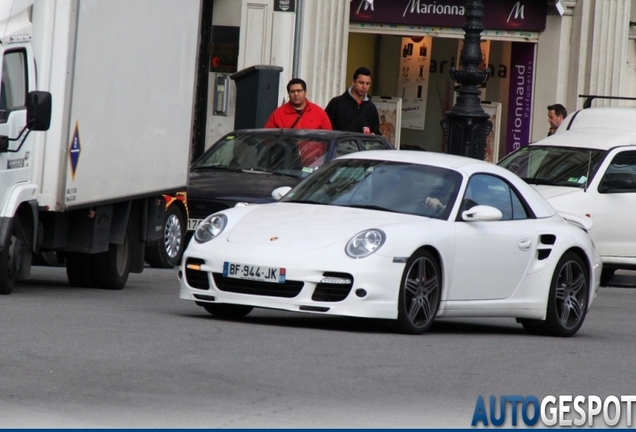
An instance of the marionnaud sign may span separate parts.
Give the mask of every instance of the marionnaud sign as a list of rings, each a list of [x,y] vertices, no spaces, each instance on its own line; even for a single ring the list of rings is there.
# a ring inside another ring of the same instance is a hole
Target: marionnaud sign
[[[466,0],[351,0],[350,5],[350,22],[439,27],[462,27],[465,23]],[[490,30],[525,31],[544,31],[546,24],[547,2],[534,0],[483,0],[483,24],[485,29]]]

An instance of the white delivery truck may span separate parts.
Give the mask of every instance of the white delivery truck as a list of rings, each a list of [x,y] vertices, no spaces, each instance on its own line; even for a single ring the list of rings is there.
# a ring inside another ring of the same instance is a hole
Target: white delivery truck
[[[187,185],[193,117],[201,0],[1,0],[0,10],[0,294],[10,294],[15,280],[29,277],[33,255],[41,251],[54,251],[64,257],[69,281],[72,286],[122,289],[130,273],[143,271],[145,245],[161,240],[166,208],[165,195],[185,190]]]

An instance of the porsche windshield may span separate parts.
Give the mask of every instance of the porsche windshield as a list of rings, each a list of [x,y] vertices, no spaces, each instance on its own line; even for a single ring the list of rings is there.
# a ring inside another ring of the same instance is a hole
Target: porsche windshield
[[[391,162],[377,160],[341,159],[330,162],[285,196],[281,201],[306,203],[324,205],[336,205],[411,214],[441,219],[447,219],[456,199],[462,180],[462,175],[455,171],[439,167],[409,163]]]
[[[225,137],[211,148],[193,165],[192,170],[227,170],[240,172],[273,173],[299,177],[305,177],[322,165],[328,155],[329,145],[327,141],[314,138],[304,138],[287,135],[257,134],[232,134]]]
[[[584,188],[594,176],[608,152],[603,150],[548,146],[526,146],[508,156],[498,164],[506,168],[525,180],[529,184],[573,187]]]

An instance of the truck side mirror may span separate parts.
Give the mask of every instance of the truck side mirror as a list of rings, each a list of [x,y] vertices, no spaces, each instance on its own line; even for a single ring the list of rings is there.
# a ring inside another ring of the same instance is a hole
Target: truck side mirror
[[[49,129],[50,125],[52,105],[51,93],[42,91],[32,91],[28,93],[26,102],[27,112],[27,127],[33,131],[45,131]]]

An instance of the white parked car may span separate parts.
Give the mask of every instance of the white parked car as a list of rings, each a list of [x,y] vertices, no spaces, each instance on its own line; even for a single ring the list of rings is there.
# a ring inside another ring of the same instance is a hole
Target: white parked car
[[[602,286],[610,280],[616,269],[636,269],[636,178],[636,108],[603,107],[584,109],[566,118],[554,135],[524,147],[503,159],[499,164],[513,172],[535,187],[558,212],[572,214],[590,221],[592,226],[589,232],[603,261]]]
[[[424,152],[387,150],[354,153],[328,163],[274,203],[237,207],[210,215],[199,226],[185,252],[180,273],[180,298],[195,302],[213,315],[224,318],[241,318],[257,307],[309,313],[395,320],[399,331],[414,334],[426,331],[437,317],[515,317],[528,331],[569,337],[579,331],[599,285],[601,260],[582,224],[565,221],[534,189],[507,170],[489,163],[463,157]],[[272,195],[283,195],[289,187],[277,189]]]

